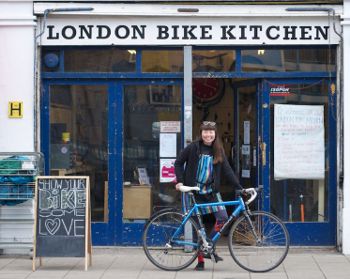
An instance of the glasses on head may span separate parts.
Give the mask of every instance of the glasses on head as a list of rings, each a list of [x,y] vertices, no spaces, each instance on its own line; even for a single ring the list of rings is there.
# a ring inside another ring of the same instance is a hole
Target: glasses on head
[[[201,123],[205,126],[209,126],[213,127],[217,124],[215,122],[209,121],[204,121]]]

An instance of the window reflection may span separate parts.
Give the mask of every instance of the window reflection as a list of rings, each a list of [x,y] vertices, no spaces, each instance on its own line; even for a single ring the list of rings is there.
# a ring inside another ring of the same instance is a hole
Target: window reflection
[[[108,177],[107,128],[108,124],[107,111],[107,86],[91,85],[52,85],[50,88],[50,170],[52,175],[86,175],[90,177],[92,216],[93,221],[108,222]]]
[[[192,59],[193,59],[192,67],[194,72],[222,72],[235,71],[235,67],[236,53],[234,50],[194,50]]]
[[[183,72],[183,50],[142,50],[142,72]]]
[[[136,68],[136,50],[130,49],[119,49],[110,47],[110,48],[82,49],[69,49],[65,50],[64,55],[64,63],[65,71],[70,72],[134,72]]]
[[[242,50],[242,70],[247,72],[262,71],[275,72],[279,71],[283,72],[288,71],[335,71],[335,49],[325,48],[311,48],[309,49],[262,49]]]
[[[181,94],[181,87],[176,85],[160,85],[150,84],[148,85],[132,85],[124,87],[124,141],[123,162],[124,184],[124,202],[123,213],[124,219],[132,220],[137,219],[148,219],[153,212],[162,208],[176,205],[180,201],[180,196],[173,187],[174,183],[166,181],[160,181],[160,177],[165,173],[160,173],[160,159],[165,163],[164,170],[170,177],[171,165],[169,161],[175,158],[181,147],[181,140],[180,131],[169,132],[172,142],[171,146],[161,146],[160,139],[164,133],[161,132],[160,127],[166,121],[173,121],[174,125],[180,128]],[[164,147],[175,151],[175,153],[162,155],[160,151]]]

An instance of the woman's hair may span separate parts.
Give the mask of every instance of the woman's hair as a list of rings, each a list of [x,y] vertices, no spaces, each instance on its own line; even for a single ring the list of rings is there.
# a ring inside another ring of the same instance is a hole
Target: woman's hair
[[[223,152],[224,152],[222,143],[218,132],[217,125],[215,122],[207,121],[203,121],[200,126],[200,139],[202,142],[202,131],[205,130],[214,130],[215,132],[215,139],[213,143],[213,148],[214,158],[213,163],[216,164],[219,162],[223,162]]]

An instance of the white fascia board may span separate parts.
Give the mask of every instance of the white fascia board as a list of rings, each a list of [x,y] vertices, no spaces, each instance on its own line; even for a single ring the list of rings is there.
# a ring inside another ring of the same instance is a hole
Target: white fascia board
[[[33,1],[0,1],[0,26],[34,26],[36,18],[33,14]]]
[[[66,15],[70,14],[75,15],[108,15],[113,16],[117,15],[122,16],[172,16],[207,17],[229,17],[233,16],[242,17],[282,17],[280,16],[299,17],[315,17],[326,16],[328,12],[320,11],[312,11],[294,12],[286,11],[286,8],[290,7],[311,8],[329,8],[334,9],[336,15],[342,15],[342,5],[302,5],[298,6],[284,5],[238,5],[171,5],[149,4],[107,4],[85,3],[34,3],[34,14],[39,15],[43,15],[46,9],[69,8],[85,8],[89,7],[93,8],[93,11],[55,12],[55,14],[59,14]],[[193,9],[198,9],[198,12],[178,12],[178,8]]]

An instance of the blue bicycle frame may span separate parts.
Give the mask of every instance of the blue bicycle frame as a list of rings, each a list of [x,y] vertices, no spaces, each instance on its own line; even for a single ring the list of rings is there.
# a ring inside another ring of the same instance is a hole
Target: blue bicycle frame
[[[238,197],[238,199],[233,201],[220,202],[210,203],[206,203],[200,204],[194,203],[193,207],[187,212],[184,219],[183,219],[181,224],[172,237],[171,242],[176,244],[183,245],[187,245],[192,246],[197,248],[198,244],[190,242],[184,241],[174,240],[181,232],[187,221],[192,217],[194,212],[200,221],[201,214],[199,209],[204,207],[223,206],[236,206],[235,210],[232,213],[229,218],[218,232],[214,236],[211,241],[215,244],[220,237],[222,233],[226,228],[228,224],[230,224],[233,219],[240,215],[241,212],[246,211],[245,203],[241,197]],[[204,229],[200,223],[200,230]]]

